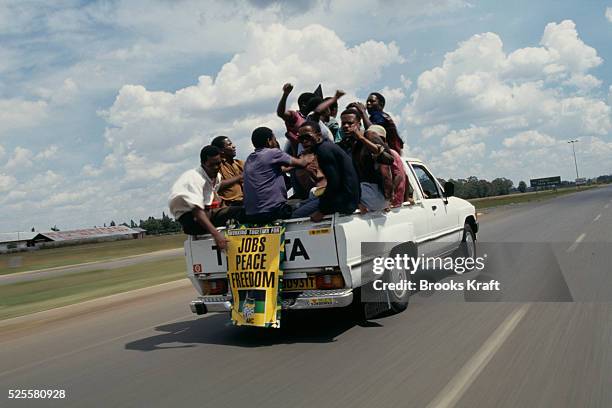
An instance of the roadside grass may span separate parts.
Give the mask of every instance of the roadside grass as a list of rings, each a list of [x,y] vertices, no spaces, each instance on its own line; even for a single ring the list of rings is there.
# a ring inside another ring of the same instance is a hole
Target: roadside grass
[[[86,244],[57,248],[41,249],[28,252],[22,252],[0,255],[0,275],[8,274],[32,270],[64,266],[82,263],[100,261],[157,251],[182,247],[186,237],[182,234],[174,234],[174,235],[154,236],[138,239],[124,240]]]
[[[176,280],[186,277],[184,257],[180,256],[160,261],[150,262],[112,270],[99,270],[73,274],[38,280],[4,285],[0,285],[0,320],[6,319],[81,302],[105,296],[151,286]]]
[[[506,205],[539,201],[553,198],[573,193],[580,192],[597,187],[593,186],[588,186],[586,187],[582,187],[578,190],[571,188],[560,189],[555,191],[548,191],[534,192],[501,196],[480,198],[478,199],[472,199],[468,200],[475,206],[477,210]]]

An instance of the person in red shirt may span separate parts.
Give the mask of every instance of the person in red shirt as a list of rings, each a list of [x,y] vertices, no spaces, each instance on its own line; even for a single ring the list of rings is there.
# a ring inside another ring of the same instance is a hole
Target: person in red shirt
[[[287,130],[285,134],[290,145],[290,151],[286,152],[295,157],[298,155],[298,147],[299,143],[298,138],[298,130],[301,124],[305,122],[310,109],[309,101],[315,96],[313,93],[307,92],[301,94],[298,98],[298,103],[299,111],[286,110],[287,98],[293,89],[293,85],[289,83],[283,84],[283,93],[277,107],[277,116],[283,120]]]

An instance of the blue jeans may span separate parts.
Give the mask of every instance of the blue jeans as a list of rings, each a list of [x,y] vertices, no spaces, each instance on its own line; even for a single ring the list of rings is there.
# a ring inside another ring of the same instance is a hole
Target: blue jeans
[[[301,201],[298,207],[294,210],[292,214],[292,218],[301,218],[308,217],[314,213],[319,209],[319,197],[312,197],[305,200]]]

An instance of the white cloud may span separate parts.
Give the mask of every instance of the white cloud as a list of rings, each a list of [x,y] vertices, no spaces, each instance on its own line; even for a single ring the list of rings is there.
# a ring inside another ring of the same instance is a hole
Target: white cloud
[[[596,50],[582,41],[573,22],[567,20],[559,23],[550,23],[545,28],[539,46],[521,48],[507,52],[499,35],[492,33],[478,34],[459,44],[455,50],[446,53],[441,64],[423,72],[416,81],[416,87],[403,113],[408,133],[419,132],[427,139],[446,133],[440,144],[443,150],[425,146],[423,158],[430,161],[441,175],[447,177],[466,177],[481,168],[480,177],[525,176],[525,170],[518,167],[522,164],[540,174],[564,172],[563,144],[555,141],[578,137],[587,140],[607,137],[612,130],[611,115],[612,87],[607,101],[601,99],[599,90],[603,82],[589,71],[603,63]],[[473,133],[466,125],[483,129],[481,134]],[[462,154],[471,154],[471,160],[457,160]],[[486,147],[494,149],[487,154]]]
[[[76,95],[78,91],[78,86],[75,81],[71,78],[67,78],[59,85],[54,88],[50,88],[42,87],[36,90],[35,94],[51,103],[62,105],[72,101]]]
[[[405,89],[410,89],[413,83],[412,80],[406,77],[402,74],[401,76],[400,74],[400,80]]]
[[[102,169],[98,168],[95,167],[89,164],[86,164],[82,169],[82,174],[86,176],[87,177],[97,177],[102,174]]]
[[[48,195],[40,192],[43,190],[47,190],[56,189],[63,180],[64,182],[64,177],[50,170],[43,173],[37,174],[23,186],[24,190],[33,192],[37,192],[41,196],[45,196]]]
[[[484,142],[470,143],[472,142],[465,142],[438,153],[430,159],[432,168],[436,169],[436,173],[438,177],[450,176],[457,179],[459,175],[477,175],[482,174],[483,167],[479,160],[485,156],[486,146]]]
[[[216,77],[200,76],[197,85],[186,87],[173,93],[148,91],[143,86],[123,86],[108,114],[108,120],[114,124],[121,124],[144,117],[152,119],[163,117],[178,119],[192,116],[207,110],[243,105],[260,100],[279,96],[279,82],[284,81],[292,82],[299,89],[314,89],[323,77],[329,89],[346,88],[359,88],[377,79],[383,67],[403,61],[396,44],[368,41],[349,48],[333,31],[319,25],[310,25],[300,30],[289,29],[279,23],[265,27],[249,25],[249,39],[244,52],[237,54],[221,68]]]
[[[101,115],[110,123],[105,133],[107,144],[113,151],[112,155],[115,165],[119,165],[125,172],[126,181],[143,182],[169,173],[185,160],[192,162],[196,152],[216,134],[227,133],[240,148],[239,155],[251,150],[249,139],[253,128],[268,123],[271,127],[281,129],[283,124],[273,113],[284,82],[291,81],[296,89],[289,99],[293,102],[302,91],[313,89],[325,78],[324,89],[328,94],[334,89],[364,89],[379,77],[381,70],[387,65],[401,63],[403,59],[396,44],[368,41],[349,47],[333,31],[319,25],[310,25],[299,30],[290,29],[278,23],[264,27],[249,25],[250,35],[244,51],[233,56],[215,76],[199,76],[197,84],[180,89],[175,92],[151,91],[140,85],[126,85],[121,88],[112,106]],[[391,101],[399,101],[405,97],[403,90],[384,88]],[[83,170],[90,175],[98,174],[92,166]]]
[[[386,86],[379,92],[385,97],[385,107],[399,106],[401,102],[405,99],[405,94],[401,88],[390,88]]]
[[[16,170],[18,171],[22,169],[27,168],[32,166],[32,160],[34,157],[33,153],[28,149],[19,146],[14,149],[13,154],[5,165],[5,169],[10,170]]]
[[[582,91],[588,91],[594,88],[601,87],[602,81],[592,75],[574,74],[571,78],[563,82],[565,85],[569,85],[573,86]]]
[[[29,101],[21,99],[0,99],[0,135],[7,133],[11,130],[26,127],[32,127],[38,124],[40,120],[47,116],[47,102],[41,100],[35,101]]]
[[[425,139],[429,139],[433,137],[438,137],[446,134],[449,130],[449,125],[447,124],[440,124],[424,128],[421,133],[423,138]]]
[[[42,151],[37,154],[35,158],[38,160],[47,160],[56,158],[58,150],[59,150],[57,145],[50,145]]]
[[[531,124],[540,120],[555,120],[555,116],[563,115],[563,111],[555,110],[563,105],[563,97],[556,85],[561,83],[575,87],[584,92],[601,85],[601,81],[586,72],[602,63],[595,49],[585,44],[579,37],[573,22],[566,20],[558,24],[552,22],[546,26],[541,42],[542,47],[529,47],[516,50],[508,55],[504,53],[502,39],[495,33],[478,34],[459,44],[457,49],[446,54],[442,65],[424,72],[419,76],[416,89],[412,96],[412,102],[404,112],[404,118],[415,125],[432,125],[436,122],[472,118],[480,123],[501,120],[509,116],[521,116],[524,123]],[[584,131],[591,132],[593,128],[599,128],[598,133],[603,132],[601,126],[583,120]],[[583,106],[597,105],[597,101],[590,99]],[[596,122],[601,123],[601,119],[596,117]]]
[[[17,184],[16,181],[15,177],[6,174],[0,173],[0,192],[4,193],[10,190]]]
[[[448,135],[443,138],[441,142],[441,146],[446,147],[450,147],[452,148],[463,145],[469,145],[487,136],[489,132],[489,128],[477,127],[473,126],[465,129],[455,130],[451,131]]]
[[[554,138],[548,135],[541,133],[537,131],[532,130],[528,131],[522,132],[513,137],[505,138],[503,142],[504,147],[513,148],[529,146],[531,147],[550,146],[556,144],[557,142]]]
[[[565,20],[560,23],[549,23],[545,28],[541,43],[545,47],[556,56],[555,63],[572,73],[582,73],[601,64],[604,61],[597,55],[597,51],[593,48],[585,44],[578,36],[575,23],[570,20]]]
[[[0,146],[0,159],[2,159],[5,154],[5,150],[1,144]]]
[[[612,23],[612,7],[607,7],[605,13],[605,17],[606,17],[608,21]]]

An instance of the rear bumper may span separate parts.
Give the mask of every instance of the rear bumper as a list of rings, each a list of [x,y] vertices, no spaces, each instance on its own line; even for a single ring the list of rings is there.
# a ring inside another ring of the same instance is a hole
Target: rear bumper
[[[336,308],[348,306],[352,303],[353,297],[353,293],[352,289],[338,289],[334,290],[315,290],[305,291],[298,294],[286,293],[282,300],[282,310],[288,310],[320,309],[323,308]],[[231,309],[231,296],[201,296],[194,300],[189,304],[192,312],[198,314],[204,314],[210,312],[229,312]]]

